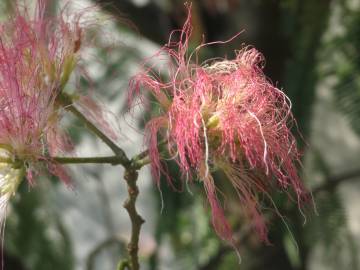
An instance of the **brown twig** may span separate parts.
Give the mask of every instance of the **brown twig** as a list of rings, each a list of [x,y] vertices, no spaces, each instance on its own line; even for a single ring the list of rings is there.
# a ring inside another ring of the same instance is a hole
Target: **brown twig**
[[[331,190],[335,189],[338,185],[344,182],[355,180],[355,179],[360,177],[360,169],[356,169],[354,170],[337,175],[329,177],[326,179],[325,183],[321,184],[318,186],[312,189],[312,194],[315,195],[323,191]]]
[[[147,158],[148,152],[146,151],[142,153],[130,160],[125,153],[123,149],[118,146],[104,133],[99,129],[80,112],[73,104],[72,99],[69,95],[63,93],[58,97],[58,101],[70,112],[82,121],[87,127],[90,130],[106,144],[108,145],[110,149],[114,152],[115,156],[108,157],[86,158],[56,158],[56,162],[67,163],[91,163],[95,162],[104,163],[109,163],[113,165],[121,164],[125,169],[124,178],[127,184],[128,192],[128,197],[124,204],[125,207],[130,217],[131,223],[131,238],[128,246],[129,260],[119,266],[122,269],[129,268],[132,270],[138,270],[140,267],[138,256],[138,252],[139,238],[141,226],[144,222],[143,218],[138,213],[136,209],[136,202],[139,191],[136,182],[138,178],[138,170],[143,166],[149,163],[148,156]]]
[[[139,191],[136,183],[138,176],[138,172],[130,167],[125,170],[124,178],[127,184],[129,197],[125,200],[124,207],[127,211],[129,215],[131,222],[132,229],[131,233],[131,237],[130,241],[128,245],[128,251],[130,259],[130,266],[132,270],[137,270],[140,268],[138,256],[140,228],[144,222],[143,218],[139,215],[136,209],[136,202]]]

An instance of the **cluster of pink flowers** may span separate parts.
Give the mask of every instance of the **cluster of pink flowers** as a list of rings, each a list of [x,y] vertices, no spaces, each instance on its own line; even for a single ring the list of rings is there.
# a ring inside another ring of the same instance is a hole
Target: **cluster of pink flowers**
[[[234,60],[215,60],[202,65],[189,62],[201,46],[188,56],[188,44],[192,29],[190,14],[182,30],[176,31],[172,34],[180,36],[179,41],[170,41],[154,58],[169,59],[166,65],[169,74],[159,74],[149,60],[145,65],[145,70],[133,78],[130,89],[131,102],[138,95],[143,102],[148,92],[159,102],[160,114],[149,121],[146,126],[146,133],[152,164],[152,172],[159,185],[160,174],[168,174],[158,147],[158,138],[160,137],[167,142],[167,150],[180,168],[185,182],[197,178],[202,182],[211,208],[213,225],[218,235],[227,241],[232,241],[231,227],[226,219],[217,190],[216,182],[224,180],[213,178],[212,172],[220,170],[235,189],[241,202],[241,207],[245,210],[262,239],[267,241],[267,232],[266,223],[261,213],[261,196],[271,199],[269,193],[273,187],[285,190],[291,190],[299,204],[309,196],[297,174],[300,156],[295,139],[290,130],[294,122],[291,112],[291,103],[285,94],[269,82],[263,73],[263,57],[256,49],[248,47],[237,52]]]
[[[34,16],[30,16],[26,7],[16,5],[15,15],[6,22],[0,26],[1,31],[0,46],[0,104],[1,108],[0,119],[0,145],[11,159],[23,162],[26,168],[28,181],[32,181],[33,164],[40,159],[47,159],[47,156],[70,151],[72,147],[67,138],[59,128],[60,109],[55,102],[57,98],[68,79],[76,62],[76,50],[75,45],[80,38],[81,28],[75,23],[68,23],[61,17],[55,19],[46,17],[46,1],[38,0]],[[52,172],[60,177],[67,182],[68,178],[61,168],[53,163],[48,163]]]
[[[62,114],[62,108],[59,97],[69,79],[79,60],[83,36],[83,30],[80,24],[81,14],[66,16],[64,11],[57,17],[47,14],[47,0],[37,0],[33,16],[26,4],[22,5],[17,0],[14,4],[14,14],[5,22],[0,25],[0,154],[2,159],[7,158],[13,161],[13,164],[1,164],[0,191],[1,199],[8,198],[10,193],[14,193],[23,176],[26,175],[28,182],[33,183],[33,175],[45,168],[68,184],[69,177],[64,168],[52,160],[51,157],[72,152],[73,147],[67,135],[60,127],[60,121]],[[84,111],[87,107],[98,114],[98,119],[91,113],[87,113],[91,120],[101,120],[101,110],[88,96],[79,98],[79,109]],[[9,170],[13,171],[10,178]]]
[[[165,140],[169,156],[178,163],[185,181],[199,179],[203,184],[211,208],[213,225],[217,233],[225,240],[232,241],[231,227],[225,217],[216,182],[223,180],[213,177],[213,172],[221,171],[236,190],[242,205],[263,240],[267,239],[266,223],[261,213],[261,196],[271,200],[270,193],[272,189],[291,190],[287,193],[299,204],[309,197],[297,173],[297,167],[300,163],[300,155],[291,131],[294,121],[291,111],[291,103],[285,94],[269,82],[262,71],[263,57],[256,49],[248,47],[236,52],[235,60],[211,60],[205,64],[191,63],[191,56],[197,54],[199,47],[189,57],[188,44],[192,29],[189,16],[182,29],[172,34],[179,35],[179,41],[171,41],[155,56],[167,58],[167,79],[162,79],[162,74],[158,74],[150,61],[146,63],[145,71],[135,76],[131,82],[130,97],[142,96],[144,88],[158,101],[161,113],[146,124],[146,137],[149,147],[152,171],[158,185],[162,174],[166,175],[170,185],[173,180],[167,173],[158,145],[158,138]],[[82,44],[83,32],[80,22],[81,15],[68,18],[62,13],[57,18],[46,16],[46,0],[38,0],[34,16],[29,15],[27,9],[17,4],[14,16],[0,26],[0,214],[25,174],[29,182],[33,184],[33,175],[44,167],[68,184],[69,178],[64,168],[55,162],[51,157],[72,152],[73,146],[60,125],[62,106],[59,98],[79,60],[79,50]],[[83,112],[113,139],[116,135],[103,118],[102,109],[91,98],[78,95],[78,109]],[[4,159],[11,160],[10,164],[3,163]]]

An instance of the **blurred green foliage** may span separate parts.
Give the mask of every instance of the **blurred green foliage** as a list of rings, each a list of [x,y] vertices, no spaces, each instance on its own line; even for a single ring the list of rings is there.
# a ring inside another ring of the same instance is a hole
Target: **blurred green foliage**
[[[17,197],[13,200],[11,212],[6,222],[5,241],[5,249],[7,253],[21,261],[25,269],[36,269],[40,270],[57,269],[72,269],[74,265],[71,242],[71,240],[62,222],[54,211],[45,202],[49,200],[46,189],[42,184],[38,186],[30,192],[28,186],[23,182]],[[9,265],[5,262],[5,269],[13,269]]]
[[[335,82],[329,89],[334,96],[334,108],[345,115],[354,131],[360,136],[360,10],[348,7],[347,1],[336,0],[228,1],[230,8],[225,11],[216,13],[213,1],[198,1],[195,9],[203,20],[199,27],[213,40],[223,38],[225,32],[235,34],[247,24],[250,33],[244,36],[245,41],[263,51],[267,60],[266,71],[270,78],[286,91],[293,103],[293,110],[300,130],[305,138],[311,138],[314,107],[317,103],[317,90],[328,78]],[[149,269],[190,269],[209,270],[213,269],[272,270],[310,270],[310,262],[318,250],[323,250],[318,257],[322,258],[321,264],[327,269],[359,269],[359,247],[348,226],[348,218],[339,190],[324,190],[314,194],[318,214],[310,207],[306,213],[308,220],[306,225],[297,207],[287,201],[279,194],[275,195],[276,204],[284,218],[271,218],[269,223],[271,247],[260,243],[245,219],[230,207],[226,210],[236,230],[234,234],[241,239],[238,246],[243,260],[241,266],[235,250],[219,240],[211,228],[209,214],[200,186],[192,185],[189,193],[186,186],[180,187],[184,192],[175,192],[162,178],[161,194],[155,186],[153,191],[159,214],[154,218],[156,226],[154,234],[158,247],[164,246],[172,251],[166,266],[159,247],[144,263],[149,262]],[[29,190],[23,183],[20,193],[12,203],[11,213],[7,219],[5,237],[5,255],[16,258],[27,270],[74,269],[74,260],[71,240],[59,217],[51,209],[49,198],[40,186]],[[140,42],[137,48],[129,48],[117,57],[112,57],[108,48],[96,50],[102,66],[102,75],[90,84],[82,80],[83,85],[95,89],[95,93],[104,95],[103,88],[116,78],[119,85],[109,88],[104,99],[109,102],[117,99],[126,90],[127,82],[120,80],[129,74],[129,66],[139,61]],[[326,179],[332,172],[325,160],[326,153],[305,147],[304,141],[299,138],[299,144],[314,157],[311,163],[312,170]],[[167,10],[159,8],[159,17],[164,16],[162,21],[167,22],[169,29],[181,26],[180,1],[167,1]],[[221,57],[232,54],[233,47],[241,48],[242,35],[238,41],[221,48],[217,46],[206,48],[205,57]],[[125,6],[129,19],[136,25],[142,26],[147,18],[145,8]],[[71,136],[80,142],[81,132],[77,122],[72,122]],[[151,36],[152,31],[141,33],[141,27],[138,32],[161,45],[167,40],[159,40],[162,35]],[[180,183],[177,166],[169,161],[168,166],[172,176]],[[339,35],[328,22],[337,14],[339,21]],[[121,0],[113,11],[109,5],[103,6],[115,14],[121,9]],[[229,198],[227,204],[235,205],[239,202],[235,196]],[[144,17],[130,16],[135,9],[143,13]],[[311,175],[305,175],[307,183],[314,186]],[[219,181],[224,183],[221,189],[227,189],[226,181]],[[155,19],[144,24],[157,23]],[[119,29],[120,35],[124,29],[122,25]],[[56,187],[56,182],[51,182],[52,188]],[[153,29],[161,29],[154,24]],[[325,38],[331,32],[331,38]],[[150,115],[144,115],[145,121]],[[275,215],[269,211],[270,217]]]

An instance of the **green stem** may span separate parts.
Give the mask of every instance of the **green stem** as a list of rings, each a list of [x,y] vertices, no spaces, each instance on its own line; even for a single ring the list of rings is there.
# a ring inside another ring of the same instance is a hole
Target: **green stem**
[[[117,156],[123,160],[120,164],[124,165],[124,166],[130,163],[130,161],[123,150],[118,146],[105,134],[99,129],[80,112],[73,104],[72,100],[70,96],[64,93],[62,93],[59,97],[58,99],[60,103],[64,106],[64,108],[73,114],[83,122],[87,127],[90,130],[106,144],[109,146],[109,147],[116,155]]]
[[[123,160],[121,157],[117,156],[106,156],[102,157],[54,157],[50,159],[61,164],[103,164],[120,165],[118,164],[125,165],[123,164]]]
[[[151,162],[149,155],[149,150],[146,150],[136,155],[131,159],[130,164],[131,168],[138,170]],[[167,144],[167,141],[163,140],[164,141],[159,142],[157,146],[159,148]]]
[[[135,158],[131,159],[131,162],[130,167],[134,169],[134,170],[138,170],[142,168],[144,166],[148,164],[150,164],[151,161],[148,155],[146,156],[145,156],[141,158],[137,158],[137,155]]]
[[[129,259],[128,263],[120,264],[119,268],[122,269],[128,268],[132,270],[139,270],[140,266],[138,256],[138,246],[141,226],[144,222],[143,218],[138,213],[136,207],[136,202],[139,191],[136,183],[138,178],[138,170],[142,167],[150,162],[148,151],[144,151],[130,160],[126,155],[124,151],[119,147],[105,134],[86,118],[73,104],[71,97],[69,95],[62,93],[58,100],[68,111],[72,113],[84,123],[87,127],[90,130],[106,144],[110,147],[115,154],[115,156],[105,157],[88,157],[78,158],[54,157],[54,161],[64,164],[85,163],[109,163],[113,165],[121,164],[125,169],[125,173],[124,178],[127,184],[128,190],[128,199],[125,201],[124,206],[130,216],[131,224],[131,238],[128,247]]]
[[[50,157],[50,160],[54,161],[61,164],[105,164],[118,165],[122,165],[126,168],[131,168],[134,170],[139,170],[144,166],[150,163],[149,156],[145,155],[140,157],[138,155],[134,157],[131,161],[127,162],[124,161],[123,157],[115,155],[114,156],[92,157]],[[10,158],[4,157],[0,157],[0,163],[14,164],[16,162]],[[46,160],[39,160],[39,162],[44,161]]]
[[[103,164],[120,165],[125,165],[123,160],[121,157],[117,156],[105,156],[101,157],[50,157],[50,160],[61,164]],[[0,163],[2,163],[15,164],[16,162],[9,158],[1,157],[0,158]],[[39,160],[39,162],[48,162],[49,160]]]

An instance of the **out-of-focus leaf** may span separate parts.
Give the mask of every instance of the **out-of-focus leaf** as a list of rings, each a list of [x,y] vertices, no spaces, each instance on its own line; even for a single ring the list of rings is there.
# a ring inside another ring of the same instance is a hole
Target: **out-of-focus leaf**
[[[327,44],[322,58],[328,58],[330,55],[328,75],[336,79],[336,83],[332,88],[334,95],[334,100],[337,108],[345,114],[355,132],[360,135],[360,69],[360,10],[353,11],[343,7],[342,12],[342,19],[344,31],[340,36],[336,36],[331,40]]]
[[[335,190],[326,190],[316,193],[315,201],[318,214],[311,217],[304,228],[306,244],[310,247],[310,251],[313,251],[321,246],[326,250],[322,254],[323,263],[331,269],[343,268],[350,260],[352,263],[351,269],[359,269],[358,253],[359,249],[354,239],[351,235],[347,222],[348,218],[340,194]],[[330,173],[330,169],[321,155],[320,151],[315,151],[313,163],[314,169],[320,171],[324,176],[328,177]],[[343,254],[346,254],[346,259],[344,259]]]
[[[13,200],[11,212],[7,219],[5,238],[5,249],[8,253],[12,254],[21,260],[28,270],[47,270],[52,269],[54,270],[73,269],[73,261],[71,243],[68,235],[62,223],[51,210],[42,189],[39,187],[32,188],[30,192],[27,185],[23,184],[18,192],[17,197]]]

